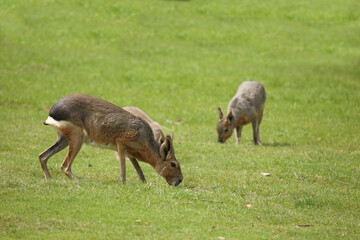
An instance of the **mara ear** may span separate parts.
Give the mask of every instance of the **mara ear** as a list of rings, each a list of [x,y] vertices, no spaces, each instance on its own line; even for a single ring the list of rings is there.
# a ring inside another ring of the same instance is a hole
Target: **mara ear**
[[[233,124],[232,123],[234,119],[233,112],[232,114],[232,109],[230,109],[229,114],[228,112],[226,119],[227,117],[227,121],[229,124]]]
[[[160,147],[160,155],[162,160],[165,161],[169,154],[171,147],[171,139],[169,135],[168,135],[163,142]]]
[[[171,134],[166,136],[167,141],[168,139],[169,145],[169,149],[167,157],[172,157],[174,156],[174,152],[173,143],[174,135],[172,132]]]
[[[162,135],[158,138],[157,142],[161,145],[164,143],[165,139],[165,137],[161,134]]]
[[[160,149],[160,155],[163,161],[167,160],[166,159],[174,156],[173,141],[173,134],[166,136],[164,142],[161,144]]]
[[[220,121],[223,117],[223,113],[220,107],[216,108],[218,109],[218,113]]]

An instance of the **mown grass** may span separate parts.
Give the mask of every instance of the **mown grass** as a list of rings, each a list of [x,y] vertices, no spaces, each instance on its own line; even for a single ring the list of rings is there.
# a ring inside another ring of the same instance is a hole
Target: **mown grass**
[[[0,3],[0,239],[51,239],[216,239],[220,236],[229,239],[360,239],[359,199],[360,91],[360,23],[359,3],[355,0],[307,1],[230,1],[157,1],[5,1]],[[133,105],[141,108],[167,129],[165,133],[174,132],[176,155],[182,166],[185,181],[177,188],[170,187],[149,165],[141,164],[148,182],[142,185],[129,163],[127,185],[122,185],[119,180],[119,167],[113,152],[84,146],[74,162],[73,171],[80,182],[69,181],[60,169],[65,151],[48,160],[53,179],[45,181],[37,155],[55,141],[56,131],[42,125],[52,104],[61,97],[74,91],[103,98],[120,106]],[[221,145],[216,142],[217,105],[225,108],[241,82],[248,79],[262,82],[268,94],[260,135],[265,147],[253,146],[251,127],[244,127],[241,145],[235,147],[233,138]],[[262,171],[271,173],[270,177],[261,176]],[[299,223],[312,225],[298,228]]]

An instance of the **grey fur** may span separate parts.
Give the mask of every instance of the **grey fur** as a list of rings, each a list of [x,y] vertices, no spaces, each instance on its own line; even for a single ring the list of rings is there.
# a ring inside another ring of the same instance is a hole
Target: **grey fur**
[[[229,103],[226,116],[224,117],[220,107],[218,107],[219,121],[217,125],[218,141],[222,143],[226,141],[232,134],[235,127],[236,131],[236,144],[240,143],[241,135],[241,131],[243,126],[251,122],[253,127],[253,135],[254,143],[258,145],[262,145],[259,135],[259,126],[261,122],[263,114],[264,107],[266,99],[266,95],[264,87],[259,83],[255,81],[246,81],[241,83],[235,95]]]

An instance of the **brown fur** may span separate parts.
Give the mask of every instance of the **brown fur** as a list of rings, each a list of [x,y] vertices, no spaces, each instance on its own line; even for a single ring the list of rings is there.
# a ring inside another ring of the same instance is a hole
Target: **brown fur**
[[[58,100],[50,110],[48,120],[43,123],[50,125],[56,128],[58,132],[58,139],[53,145],[39,155],[39,159],[46,178],[50,178],[50,174],[47,167],[47,162],[49,158],[69,145],[69,151],[61,167],[65,174],[72,179],[76,179],[71,170],[71,165],[77,154],[80,150],[83,143],[103,148],[111,149],[117,151],[119,155],[121,172],[121,180],[125,183],[126,179],[125,170],[125,153],[140,160],[148,163],[171,185],[178,185],[183,179],[180,166],[174,155],[173,147],[172,136],[167,136],[161,145],[154,140],[153,132],[148,123],[115,105],[101,99],[81,94],[71,94]],[[132,161],[135,168],[138,172],[138,164]]]
[[[253,135],[254,143],[258,145],[262,145],[259,135],[259,126],[261,122],[263,114],[264,105],[266,100],[266,95],[264,87],[260,83],[256,82],[245,81],[239,86],[236,94],[231,100],[228,106],[228,110],[225,118],[220,107],[218,107],[219,121],[217,125],[218,141],[224,143],[232,134],[234,128],[236,128],[236,144],[240,143],[241,135],[241,131],[243,126],[251,122],[253,127]]]
[[[136,107],[130,106],[129,106],[121,108],[123,109],[138,117],[139,117],[149,124],[152,130],[154,135],[155,141],[161,144],[165,139],[165,137],[163,133],[162,128],[159,124],[150,118],[145,112],[140,109]]]
[[[136,107],[135,107],[130,106],[121,108],[140,118],[149,124],[153,132],[155,141],[161,144],[165,141],[165,137],[162,131],[162,129],[160,125],[156,122],[151,119],[145,112],[140,109]],[[141,181],[145,182],[146,180],[141,168],[140,167],[135,157],[137,156],[130,156],[129,159],[132,163]],[[121,158],[119,152],[115,151],[115,155],[119,162]]]

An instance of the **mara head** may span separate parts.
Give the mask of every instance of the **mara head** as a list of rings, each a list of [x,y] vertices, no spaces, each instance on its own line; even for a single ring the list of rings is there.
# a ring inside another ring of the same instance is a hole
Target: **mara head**
[[[169,185],[177,186],[178,185],[182,182],[183,178],[179,162],[176,160],[173,145],[173,135],[172,134],[166,136],[160,147],[160,155],[161,159],[163,162],[163,166],[159,173],[161,176],[165,178]]]
[[[227,114],[224,118],[223,113],[220,107],[218,107],[219,120],[216,128],[217,130],[218,138],[218,142],[223,143],[230,137],[231,137],[234,127],[234,117],[232,113],[231,108],[228,114]]]

